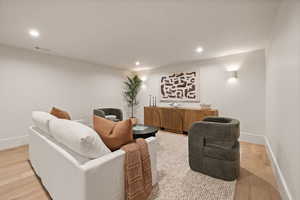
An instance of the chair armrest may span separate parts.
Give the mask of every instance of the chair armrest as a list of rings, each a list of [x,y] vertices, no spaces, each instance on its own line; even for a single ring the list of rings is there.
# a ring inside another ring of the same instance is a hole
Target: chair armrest
[[[193,123],[189,131],[189,134],[198,134],[202,136],[203,137],[215,138],[219,140],[225,140],[223,141],[229,140],[233,140],[238,139],[239,135],[240,134],[235,135],[235,133],[239,133],[239,130],[237,131],[233,131],[234,129],[238,129],[240,128],[238,127],[231,126],[233,125],[229,123],[228,124],[224,123],[211,122],[205,121],[200,121],[198,122]]]
[[[122,121],[123,119],[123,113],[121,109],[114,108],[116,109],[109,109],[109,114],[113,115],[117,115],[115,116],[119,119],[118,120]]]
[[[93,112],[94,115],[105,118],[105,112],[103,110],[99,109],[95,109]]]

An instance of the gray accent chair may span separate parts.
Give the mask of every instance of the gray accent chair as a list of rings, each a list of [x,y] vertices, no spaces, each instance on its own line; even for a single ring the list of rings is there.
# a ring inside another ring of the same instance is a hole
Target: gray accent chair
[[[213,177],[218,178],[229,181],[235,180],[239,176],[240,164],[240,146],[238,140],[240,134],[239,121],[234,119],[229,118],[215,117],[208,117],[201,121],[193,123],[188,133],[189,159],[189,164],[192,170],[200,172]]]
[[[114,115],[116,116],[116,120],[113,121],[122,121],[123,119],[123,113],[121,109],[113,108],[101,108],[99,109],[94,109],[93,114],[94,112],[94,115],[105,118],[106,115]]]

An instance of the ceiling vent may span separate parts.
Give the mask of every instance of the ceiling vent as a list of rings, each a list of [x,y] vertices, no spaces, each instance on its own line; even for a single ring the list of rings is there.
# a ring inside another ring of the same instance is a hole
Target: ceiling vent
[[[40,51],[48,52],[52,50],[46,48],[42,48],[38,46],[35,46],[34,49]]]

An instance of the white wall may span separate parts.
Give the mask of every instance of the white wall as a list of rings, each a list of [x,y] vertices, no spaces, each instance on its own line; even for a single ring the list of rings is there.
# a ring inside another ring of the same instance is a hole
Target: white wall
[[[278,163],[280,169],[290,191],[293,200],[300,199],[300,112],[300,3],[293,2],[288,0],[282,2],[276,21],[273,32],[272,40],[267,55],[266,88],[266,127],[267,137],[271,145],[272,150]]]
[[[122,88],[122,72],[107,68],[61,57],[53,56],[31,51],[4,46],[0,46],[0,123],[1,127],[0,132],[0,148],[12,146],[16,143],[22,143],[27,132],[28,125],[31,125],[31,110],[38,110],[49,111],[53,105],[69,111],[73,119],[88,118],[91,114],[93,109],[101,106],[106,107],[123,107]]]
[[[141,72],[140,75],[144,76],[146,75],[148,79],[145,83],[145,87],[140,94],[140,104],[137,115],[143,121],[143,106],[148,105],[148,94],[155,95],[159,98],[160,86],[160,76],[176,72],[187,72],[196,71],[200,72],[200,101],[206,103],[212,104],[213,107],[218,109],[220,115],[239,119],[241,122],[241,131],[254,134],[265,134],[265,54],[264,50],[257,50],[257,51],[212,59],[203,61],[189,62],[164,67],[148,72]],[[239,65],[238,79],[235,83],[228,82],[228,74],[226,71],[226,67],[231,65]],[[194,107],[199,107],[200,103],[188,103],[181,106]],[[158,105],[165,105],[167,104],[161,103]]]

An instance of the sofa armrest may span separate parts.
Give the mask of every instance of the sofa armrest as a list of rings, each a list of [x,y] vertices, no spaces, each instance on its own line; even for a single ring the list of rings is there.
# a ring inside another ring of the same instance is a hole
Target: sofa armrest
[[[84,123],[86,121],[83,119],[77,119],[75,120],[71,120],[79,123]]]
[[[122,149],[109,153],[103,156],[96,159],[91,160],[83,165],[81,165],[82,170],[85,171],[91,170],[100,165],[104,164],[113,160],[117,160],[124,155],[125,155],[125,153]],[[154,137],[150,137],[144,140],[147,140],[150,156],[152,162],[152,158],[156,160],[156,138]],[[156,163],[155,161],[155,165],[156,167]]]
[[[96,200],[103,199],[107,200],[122,199],[122,196],[124,196],[124,164],[125,152],[121,150],[113,152],[94,160],[90,161],[81,167],[84,175],[84,181],[85,195],[86,199],[91,200]]]
[[[123,199],[125,191],[124,180],[124,170],[125,152],[122,150],[118,150],[108,154],[97,159],[91,160],[80,167],[84,175],[86,192],[85,192],[87,199],[92,200],[99,200],[99,196],[102,199],[108,200]],[[155,138],[147,138],[146,140],[148,144],[151,162],[152,174],[153,184],[157,183],[156,156],[156,143]]]

